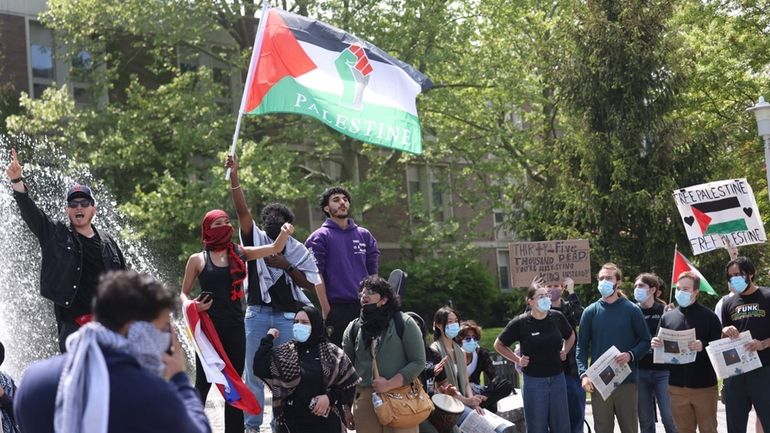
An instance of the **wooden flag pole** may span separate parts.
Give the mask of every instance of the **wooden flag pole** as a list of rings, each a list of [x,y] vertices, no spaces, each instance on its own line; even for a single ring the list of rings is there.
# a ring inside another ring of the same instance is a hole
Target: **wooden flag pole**
[[[256,62],[258,62],[265,30],[268,12],[270,7],[268,0],[264,0],[260,20],[255,38],[254,46],[252,50],[246,82],[243,89],[241,101],[231,146],[228,154],[232,156],[235,155],[241,122],[244,113],[247,95],[252,83]],[[225,174],[225,180],[229,180],[231,169],[228,167]]]

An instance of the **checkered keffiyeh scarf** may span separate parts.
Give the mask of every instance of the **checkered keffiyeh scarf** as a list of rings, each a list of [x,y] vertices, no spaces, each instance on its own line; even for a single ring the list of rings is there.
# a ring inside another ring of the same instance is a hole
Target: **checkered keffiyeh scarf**
[[[296,341],[280,345],[272,350],[270,358],[270,373],[273,379],[267,379],[273,393],[273,407],[275,419],[281,422],[284,400],[291,395],[299,384],[301,379],[301,371]],[[323,341],[319,343],[319,352],[324,385],[326,389],[333,387],[345,389],[355,386],[358,382],[359,378],[349,359],[339,347],[327,341]],[[340,408],[332,408],[341,419],[345,419]]]

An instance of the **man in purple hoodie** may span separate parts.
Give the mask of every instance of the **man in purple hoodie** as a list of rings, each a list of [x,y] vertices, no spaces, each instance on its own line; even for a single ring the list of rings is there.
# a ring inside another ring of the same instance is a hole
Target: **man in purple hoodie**
[[[357,318],[360,312],[359,291],[360,282],[368,276],[377,274],[379,252],[375,238],[367,229],[357,226],[349,214],[351,199],[350,193],[346,189],[339,187],[328,188],[320,197],[320,206],[327,218],[320,228],[311,234],[305,244],[314,256],[323,281],[315,286],[326,325],[326,330],[329,340],[340,347],[343,333],[349,322]]]

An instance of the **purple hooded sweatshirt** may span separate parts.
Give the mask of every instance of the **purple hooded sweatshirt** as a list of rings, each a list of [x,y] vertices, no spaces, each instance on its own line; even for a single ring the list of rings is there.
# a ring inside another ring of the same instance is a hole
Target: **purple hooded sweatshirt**
[[[327,290],[327,295],[329,303],[359,302],[359,286],[361,281],[369,275],[376,275],[378,270],[378,258],[380,254],[375,239],[367,229],[357,226],[352,219],[348,219],[348,226],[344,230],[331,219],[327,219],[322,226],[310,235],[305,243],[306,247],[313,253]]]

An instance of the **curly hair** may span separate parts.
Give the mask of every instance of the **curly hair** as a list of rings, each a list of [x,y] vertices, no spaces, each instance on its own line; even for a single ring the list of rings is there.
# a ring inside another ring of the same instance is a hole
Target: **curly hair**
[[[295,217],[293,213],[285,204],[276,202],[269,204],[262,208],[260,216],[263,223],[267,223],[269,219],[274,219],[274,216],[278,216],[282,217],[283,221],[281,222],[293,223]]]
[[[319,203],[319,207],[326,217],[330,217],[330,214],[325,211],[324,208],[329,205],[329,201],[331,197],[335,194],[342,194],[347,198],[348,202],[352,204],[352,199],[349,191],[342,187],[332,187],[327,189],[321,194]]]

